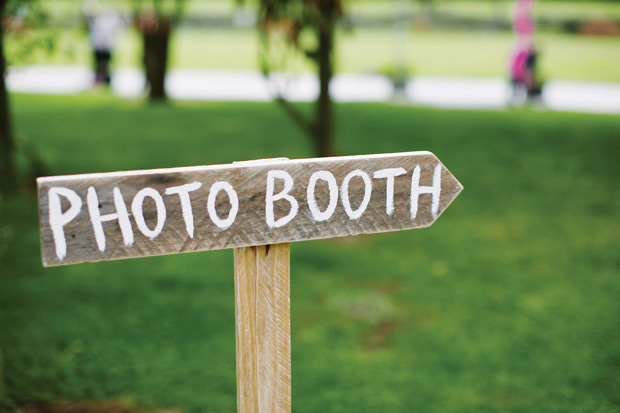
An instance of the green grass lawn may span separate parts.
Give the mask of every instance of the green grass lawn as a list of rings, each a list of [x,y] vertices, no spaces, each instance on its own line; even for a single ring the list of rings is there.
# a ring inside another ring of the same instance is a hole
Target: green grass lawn
[[[493,76],[506,77],[508,58],[514,38],[510,32],[454,30],[419,30],[411,30],[407,40],[405,60],[411,73],[419,75],[462,76]],[[567,79],[620,82],[620,37],[589,37],[544,30],[538,33],[537,41],[540,51],[540,74],[547,79]],[[209,70],[258,70],[258,42],[255,29],[208,28],[181,28],[175,31],[171,43],[170,67]],[[54,39],[55,51],[46,54],[46,42],[40,42],[34,53],[24,53],[30,37],[40,38],[40,33],[20,33],[7,36],[7,53],[13,64],[68,64],[91,65],[91,53],[85,28],[76,27],[81,20],[81,7],[77,0],[56,0],[45,4],[53,21],[61,21],[70,26],[45,30],[44,39]],[[351,73],[388,71],[396,64],[393,31],[391,26],[378,28],[354,27],[352,32],[339,31],[335,55],[337,71]],[[537,18],[548,20],[620,19],[620,3],[611,1],[539,1],[534,10]],[[485,19],[489,21],[509,19],[513,1],[479,0],[465,1],[433,0],[432,7],[439,14],[467,18]],[[128,30],[121,38],[113,64],[118,67],[141,67],[141,39],[135,31]],[[205,16],[230,16],[236,11],[236,2],[229,0],[192,0],[187,2],[186,16],[195,19]],[[395,4],[401,4],[390,0],[353,0],[346,3],[351,14],[357,16],[390,18],[395,12]],[[308,62],[298,57],[289,67],[294,70],[312,70]],[[109,0],[109,5],[126,13],[130,11],[129,3],[123,0]],[[410,4],[412,14],[419,17],[421,5],[418,1]]]
[[[407,39],[405,60],[412,73],[417,75],[466,76],[480,77],[484,76],[507,77],[508,58],[514,38],[509,32],[413,30]],[[617,66],[620,61],[620,37],[588,37],[552,32],[542,32],[537,35],[540,51],[540,73],[545,78],[620,82],[620,71]],[[254,30],[201,29],[177,29],[171,40],[170,67],[207,70],[258,70],[258,39]],[[335,58],[337,72],[351,73],[377,73],[393,67],[395,52],[392,28],[358,29],[348,32],[339,32]],[[9,59],[16,64],[68,64],[91,65],[91,56],[86,32],[74,28],[55,32],[51,37],[55,40],[55,49],[51,54],[46,52],[44,47],[40,47],[33,53],[23,56],[24,37],[9,37],[7,48]],[[118,67],[141,67],[141,50],[140,39],[136,31],[127,31],[119,43],[114,65]],[[307,61],[297,57],[287,66],[293,70],[312,70]]]
[[[520,111],[496,112],[446,111],[377,104],[344,104],[337,107],[338,151],[346,155],[422,150],[434,151],[466,189],[431,228],[343,239],[294,243],[291,248],[292,360],[293,412],[620,412],[620,230],[620,187],[617,164],[620,148],[620,117]],[[233,257],[229,250],[49,268],[41,268],[36,199],[30,194],[0,198],[0,345],[4,358],[5,407],[43,401],[114,401],[151,411],[170,408],[185,412],[231,412],[236,410]],[[220,163],[267,157],[309,157],[311,146],[289,120],[273,104],[219,103],[152,105],[93,94],[74,97],[14,96],[15,124],[21,140],[35,146],[53,174],[79,173]]]

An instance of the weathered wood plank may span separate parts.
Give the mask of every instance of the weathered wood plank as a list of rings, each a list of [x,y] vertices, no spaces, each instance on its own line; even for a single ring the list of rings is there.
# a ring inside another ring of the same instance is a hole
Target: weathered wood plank
[[[291,412],[290,308],[289,299],[290,290],[289,279],[290,273],[289,244],[277,244],[235,249],[235,283],[237,367],[237,411],[243,413]]]
[[[431,152],[411,152],[410,153],[292,160],[274,160],[264,163],[249,163],[38,178],[38,184],[43,264],[47,266],[216,249],[243,247],[425,227],[430,225],[462,190],[462,186]]]

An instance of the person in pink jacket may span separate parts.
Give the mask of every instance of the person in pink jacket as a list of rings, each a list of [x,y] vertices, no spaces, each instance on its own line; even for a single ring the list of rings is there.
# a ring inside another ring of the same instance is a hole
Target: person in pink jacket
[[[535,0],[516,0],[513,21],[513,30],[516,35],[515,45],[511,55],[509,68],[511,79],[513,95],[513,104],[523,104],[527,100],[531,98],[536,97],[540,94],[541,88],[540,82],[536,75],[536,68],[537,52],[535,47],[534,38],[535,24],[532,18],[532,13],[533,5]]]

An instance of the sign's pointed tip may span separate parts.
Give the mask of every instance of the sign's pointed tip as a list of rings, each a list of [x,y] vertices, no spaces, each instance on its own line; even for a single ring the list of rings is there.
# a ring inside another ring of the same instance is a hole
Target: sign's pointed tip
[[[455,188],[453,196],[451,202],[459,196],[462,191],[463,191],[464,187],[455,177]]]

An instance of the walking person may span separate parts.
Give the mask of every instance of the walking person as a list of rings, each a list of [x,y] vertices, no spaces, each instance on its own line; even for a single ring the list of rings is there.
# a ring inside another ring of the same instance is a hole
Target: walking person
[[[110,63],[112,59],[114,46],[117,39],[124,26],[123,22],[119,14],[113,10],[106,10],[102,12],[96,11],[96,5],[95,10],[85,14],[89,29],[90,35],[90,42],[92,47],[94,60],[95,85],[109,85],[111,81]]]
[[[541,83],[537,76],[537,59],[538,53],[535,47],[534,33],[535,31],[535,24],[532,17],[534,0],[516,0],[513,21],[513,30],[516,36],[515,45],[510,60],[510,73],[512,89],[511,103],[515,106],[521,106],[530,100],[539,96],[541,92]]]

